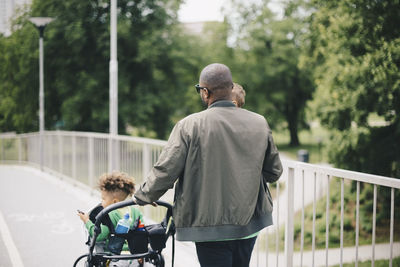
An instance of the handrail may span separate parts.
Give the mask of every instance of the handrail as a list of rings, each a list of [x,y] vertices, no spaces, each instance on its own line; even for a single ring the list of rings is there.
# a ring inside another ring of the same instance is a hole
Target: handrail
[[[159,145],[163,146],[166,145],[167,141],[163,140],[147,138],[145,137],[137,137],[125,135],[119,135],[113,136],[107,133],[84,132],[78,131],[63,131],[57,130],[55,131],[44,131],[44,135],[56,136],[61,135],[68,136],[83,137],[87,137],[102,138],[106,139],[111,138],[118,140],[132,141],[141,143],[145,143],[153,145]],[[0,138],[5,138],[26,137],[39,135],[39,132],[32,132],[30,133],[18,134],[12,133],[8,133],[4,134],[0,133]]]
[[[324,173],[333,176],[343,178],[350,180],[363,182],[373,184],[400,189],[400,179],[396,178],[388,177],[353,171],[341,169],[318,165],[299,162],[296,163],[296,168],[300,168],[306,170]]]

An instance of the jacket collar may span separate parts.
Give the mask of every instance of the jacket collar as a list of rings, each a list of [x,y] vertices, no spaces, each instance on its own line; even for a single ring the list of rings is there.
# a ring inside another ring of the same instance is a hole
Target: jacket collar
[[[215,107],[236,107],[234,103],[232,101],[228,100],[218,100],[214,102],[207,108],[209,109]]]

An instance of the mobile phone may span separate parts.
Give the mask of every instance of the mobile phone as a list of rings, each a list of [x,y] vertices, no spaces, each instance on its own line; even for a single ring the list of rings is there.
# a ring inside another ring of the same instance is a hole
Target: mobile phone
[[[84,212],[78,209],[77,212],[81,214],[86,214]]]

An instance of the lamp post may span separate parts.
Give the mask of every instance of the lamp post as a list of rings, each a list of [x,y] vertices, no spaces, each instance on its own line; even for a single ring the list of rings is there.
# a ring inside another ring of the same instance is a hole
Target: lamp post
[[[43,40],[45,27],[53,20],[53,18],[45,17],[32,17],[28,20],[36,26],[39,31],[40,38],[39,39],[39,125],[40,147],[40,167],[42,171],[43,169],[44,152],[43,145],[44,121],[44,87],[43,54]]]
[[[110,19],[110,51],[109,74],[109,131],[110,135],[109,144],[109,165],[108,167],[109,171],[118,168],[118,156],[119,152],[117,139],[115,138],[118,133],[118,72],[117,49],[117,0],[111,0]]]

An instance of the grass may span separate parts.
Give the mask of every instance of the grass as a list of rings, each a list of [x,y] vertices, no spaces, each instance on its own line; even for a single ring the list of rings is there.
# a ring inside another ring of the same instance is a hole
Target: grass
[[[328,162],[328,158],[327,154],[325,150],[325,144],[329,138],[329,134],[327,130],[319,126],[315,126],[308,130],[303,130],[299,132],[300,145],[295,147],[289,146],[290,140],[290,135],[287,130],[278,132],[273,132],[274,141],[279,151],[289,158],[297,161],[297,154],[298,150],[303,149],[307,150],[309,153],[309,162],[312,163]]]

